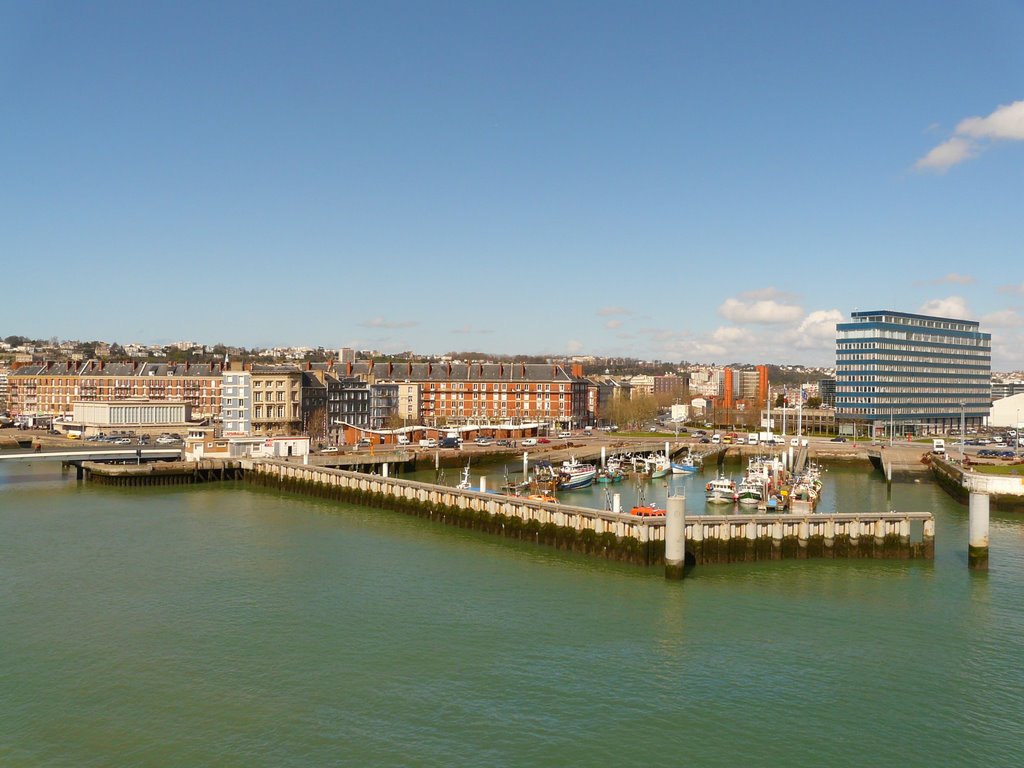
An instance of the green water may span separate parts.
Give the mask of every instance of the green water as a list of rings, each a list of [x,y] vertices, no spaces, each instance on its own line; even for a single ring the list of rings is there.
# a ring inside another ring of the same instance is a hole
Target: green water
[[[704,766],[1018,766],[1024,764],[1024,520],[993,515],[991,571],[981,576],[966,569],[966,512],[930,483],[894,485],[893,507],[934,510],[938,519],[935,562],[815,561],[698,568],[684,583],[665,583],[658,571],[608,563],[432,524],[417,518],[238,487],[131,490],[94,488],[63,478],[51,465],[0,467],[0,766],[463,766],[689,765]],[[864,469],[831,470],[825,504],[865,508],[885,500],[885,485]]]

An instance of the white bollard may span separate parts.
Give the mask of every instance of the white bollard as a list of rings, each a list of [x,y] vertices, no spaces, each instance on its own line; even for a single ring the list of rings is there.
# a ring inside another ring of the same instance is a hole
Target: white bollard
[[[487,481],[486,476],[482,475],[481,474],[479,488],[480,492],[486,492],[487,488]]]
[[[389,477],[389,466],[387,462],[385,462],[382,466],[382,475],[385,479]]]
[[[601,446],[601,467],[606,467],[606,446]]]
[[[667,579],[679,580],[683,578],[685,559],[685,496],[673,496],[667,498],[665,538],[665,575]]]
[[[621,494],[617,493],[613,495],[613,502],[612,511],[617,514],[621,513]]]
[[[528,452],[524,451],[523,456],[523,469],[524,481],[529,481],[528,470]]]
[[[969,495],[969,542],[968,563],[970,569],[979,570],[987,570],[989,557],[989,511],[990,507],[988,494],[971,491]]]

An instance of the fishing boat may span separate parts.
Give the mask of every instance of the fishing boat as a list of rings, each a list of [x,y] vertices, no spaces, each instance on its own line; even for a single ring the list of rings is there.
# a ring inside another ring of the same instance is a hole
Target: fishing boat
[[[470,467],[468,463],[464,469],[463,469],[460,481],[456,486],[457,489],[462,490],[469,490],[473,488],[470,479]]]
[[[597,469],[595,465],[587,463],[580,463],[574,456],[571,460],[563,462],[562,466],[558,471],[557,490],[573,490],[588,487],[593,483],[597,474]]]
[[[705,485],[706,497],[707,503],[732,503],[736,501],[737,495],[736,485],[733,480],[721,476],[709,482]]]
[[[663,455],[656,455],[648,458],[646,465],[646,471],[651,479],[663,477],[672,472],[672,465],[669,459]]]
[[[748,477],[743,480],[736,489],[736,496],[739,503],[743,505],[756,505],[762,502],[764,498],[763,485],[752,478]]]
[[[606,468],[597,469],[597,473],[595,478],[596,482],[605,484],[621,482],[625,478],[625,473],[619,468]]]
[[[680,474],[684,475],[688,474],[692,474],[696,472],[698,468],[698,464],[694,461],[692,457],[687,457],[681,462],[671,462],[671,469],[673,474]]]

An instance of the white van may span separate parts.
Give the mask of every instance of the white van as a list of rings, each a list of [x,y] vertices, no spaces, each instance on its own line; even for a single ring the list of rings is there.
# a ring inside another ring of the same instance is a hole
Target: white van
[[[428,439],[421,439],[419,442],[419,446],[422,448],[437,448],[437,440],[433,438]]]
[[[520,441],[520,445],[526,447],[537,446],[537,438],[526,438]]]
[[[721,443],[721,435],[717,433],[716,433],[711,436],[711,442],[715,444],[717,444]]]
[[[945,455],[945,448],[944,439],[936,438],[931,442],[933,443],[932,452],[934,454],[941,455]]]
[[[404,435],[399,435],[397,438],[397,445],[409,445],[410,441],[408,437]]]

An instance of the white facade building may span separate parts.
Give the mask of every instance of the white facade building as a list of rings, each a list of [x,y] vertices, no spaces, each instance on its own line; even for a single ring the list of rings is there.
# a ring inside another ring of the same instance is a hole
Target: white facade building
[[[1011,428],[1017,430],[1021,429],[1024,417],[1024,393],[998,399],[992,403],[989,419],[989,426]]]
[[[227,371],[223,373],[221,409],[222,433],[224,437],[242,437],[249,436],[252,431],[252,384],[250,371]]]
[[[143,428],[166,427],[185,427],[191,418],[191,404],[183,402],[151,401],[143,402],[121,401],[96,401],[73,403],[73,423],[88,428],[105,428],[132,427]]]

